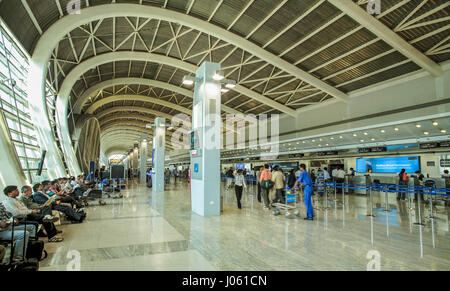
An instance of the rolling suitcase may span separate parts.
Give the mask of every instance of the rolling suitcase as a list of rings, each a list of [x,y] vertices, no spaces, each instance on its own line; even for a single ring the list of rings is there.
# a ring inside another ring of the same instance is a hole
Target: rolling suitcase
[[[34,249],[29,253],[25,251],[25,244],[23,244],[23,257],[21,261],[15,261],[13,260],[15,249],[15,244],[14,235],[15,227],[14,222],[11,225],[11,239],[10,243],[11,247],[11,251],[9,263],[6,265],[2,266],[2,269],[6,269],[8,271],[18,271],[22,272],[29,271],[39,271],[39,259],[35,258],[27,258],[28,254],[35,255],[36,253],[35,247],[31,247]],[[24,230],[26,234],[26,228],[27,224],[25,219]],[[28,247],[30,244],[31,240],[29,240]],[[45,251],[45,257],[48,255]],[[41,254],[42,257],[42,251]]]

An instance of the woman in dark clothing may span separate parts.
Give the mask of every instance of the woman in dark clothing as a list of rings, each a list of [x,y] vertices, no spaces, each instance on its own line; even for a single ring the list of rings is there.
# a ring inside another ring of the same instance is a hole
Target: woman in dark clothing
[[[296,181],[295,171],[296,170],[292,169],[289,174],[287,184],[291,190],[294,185]]]
[[[400,173],[398,174],[399,182],[399,186],[403,186],[403,187],[400,188],[399,191],[405,190],[405,188],[404,186],[407,186],[409,177],[406,173],[406,169],[402,169]],[[404,191],[403,193],[398,192],[397,196],[397,200],[405,200],[406,196]]]

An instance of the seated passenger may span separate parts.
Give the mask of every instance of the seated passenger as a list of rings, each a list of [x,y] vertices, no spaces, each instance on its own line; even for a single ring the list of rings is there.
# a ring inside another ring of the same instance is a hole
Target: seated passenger
[[[61,212],[65,214],[72,222],[77,223],[81,223],[85,219],[86,215],[83,210],[80,209],[76,211],[69,205],[62,203],[57,197],[51,204],[52,210],[56,210]],[[44,193],[45,189],[43,184],[49,181],[44,181],[42,185],[41,184],[37,184],[33,186],[33,199],[36,203],[41,204],[45,204],[51,197]],[[46,188],[50,186],[49,183],[46,183]]]
[[[4,188],[4,193],[7,197],[2,203],[6,210],[14,216],[21,218],[25,218],[30,221],[26,223],[35,224],[32,222],[37,222],[38,224],[42,224],[47,234],[49,242],[60,242],[64,239],[57,237],[57,231],[55,226],[53,222],[57,220],[57,218],[50,215],[50,209],[44,209],[46,213],[41,212],[41,209],[36,209],[32,210],[27,208],[25,204],[18,199],[19,193],[17,186],[8,186]]]
[[[24,246],[26,251],[27,246],[30,237],[36,237],[36,229],[34,225],[27,225],[27,227],[18,225],[18,221],[16,219],[12,219],[12,217],[6,210],[4,206],[0,202],[0,240],[5,241],[10,241],[13,234],[15,242],[14,254],[11,254],[14,261],[22,261],[24,256]],[[14,233],[12,233],[11,223],[14,223]]]

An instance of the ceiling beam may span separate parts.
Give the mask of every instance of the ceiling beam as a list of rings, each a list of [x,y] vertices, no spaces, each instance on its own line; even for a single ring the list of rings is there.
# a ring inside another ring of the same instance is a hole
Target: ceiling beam
[[[398,35],[388,27],[373,17],[351,0],[327,0],[332,4],[339,9],[344,12],[367,29],[376,35],[381,39],[390,45],[409,59],[427,71],[434,76],[438,77],[443,75],[443,71],[440,65],[437,64],[405,40]]]
[[[153,87],[161,88],[175,93],[189,97],[191,99],[193,99],[193,91],[180,87],[165,82],[142,78],[117,78],[105,81],[97,84],[87,89],[76,101],[74,105],[74,111],[76,114],[80,114],[83,107],[87,100],[95,95],[95,93],[104,89],[115,86],[127,84],[128,85],[137,85]],[[222,104],[221,107],[224,112],[232,114],[240,114],[240,112]]]
[[[171,102],[148,96],[142,95],[131,95],[127,94],[125,95],[116,95],[110,96],[106,98],[101,99],[90,105],[90,106],[86,111],[87,114],[92,114],[98,109],[106,104],[118,101],[139,101],[152,103],[177,110],[178,111],[185,114],[189,115],[193,114],[191,110],[185,107],[175,104]]]

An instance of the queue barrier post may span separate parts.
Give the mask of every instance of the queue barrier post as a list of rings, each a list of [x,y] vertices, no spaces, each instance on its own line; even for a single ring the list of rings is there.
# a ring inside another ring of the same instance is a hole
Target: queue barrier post
[[[375,217],[375,215],[373,213],[373,200],[372,189],[372,185],[369,185],[369,200],[370,214],[366,215],[369,217]]]
[[[433,212],[433,187],[429,187],[429,192],[430,190],[429,194],[430,206],[430,214],[429,219],[431,219],[431,220],[435,218]]]
[[[388,187],[386,184],[385,189],[385,207],[384,212],[391,212],[390,208],[389,210],[388,194]]]
[[[345,189],[345,184],[343,183],[341,183],[342,189],[342,204],[345,205],[345,192],[344,187]]]
[[[325,198],[325,205],[324,209],[329,209],[328,204],[328,194],[326,182],[324,186]]]
[[[415,225],[424,226],[423,222],[422,224],[421,209],[421,203],[422,197],[419,197],[423,194],[419,191],[418,192],[418,218],[418,222],[414,223]]]
[[[334,202],[335,202],[339,201],[337,199],[337,191],[336,184],[334,181],[333,185],[334,183]]]

